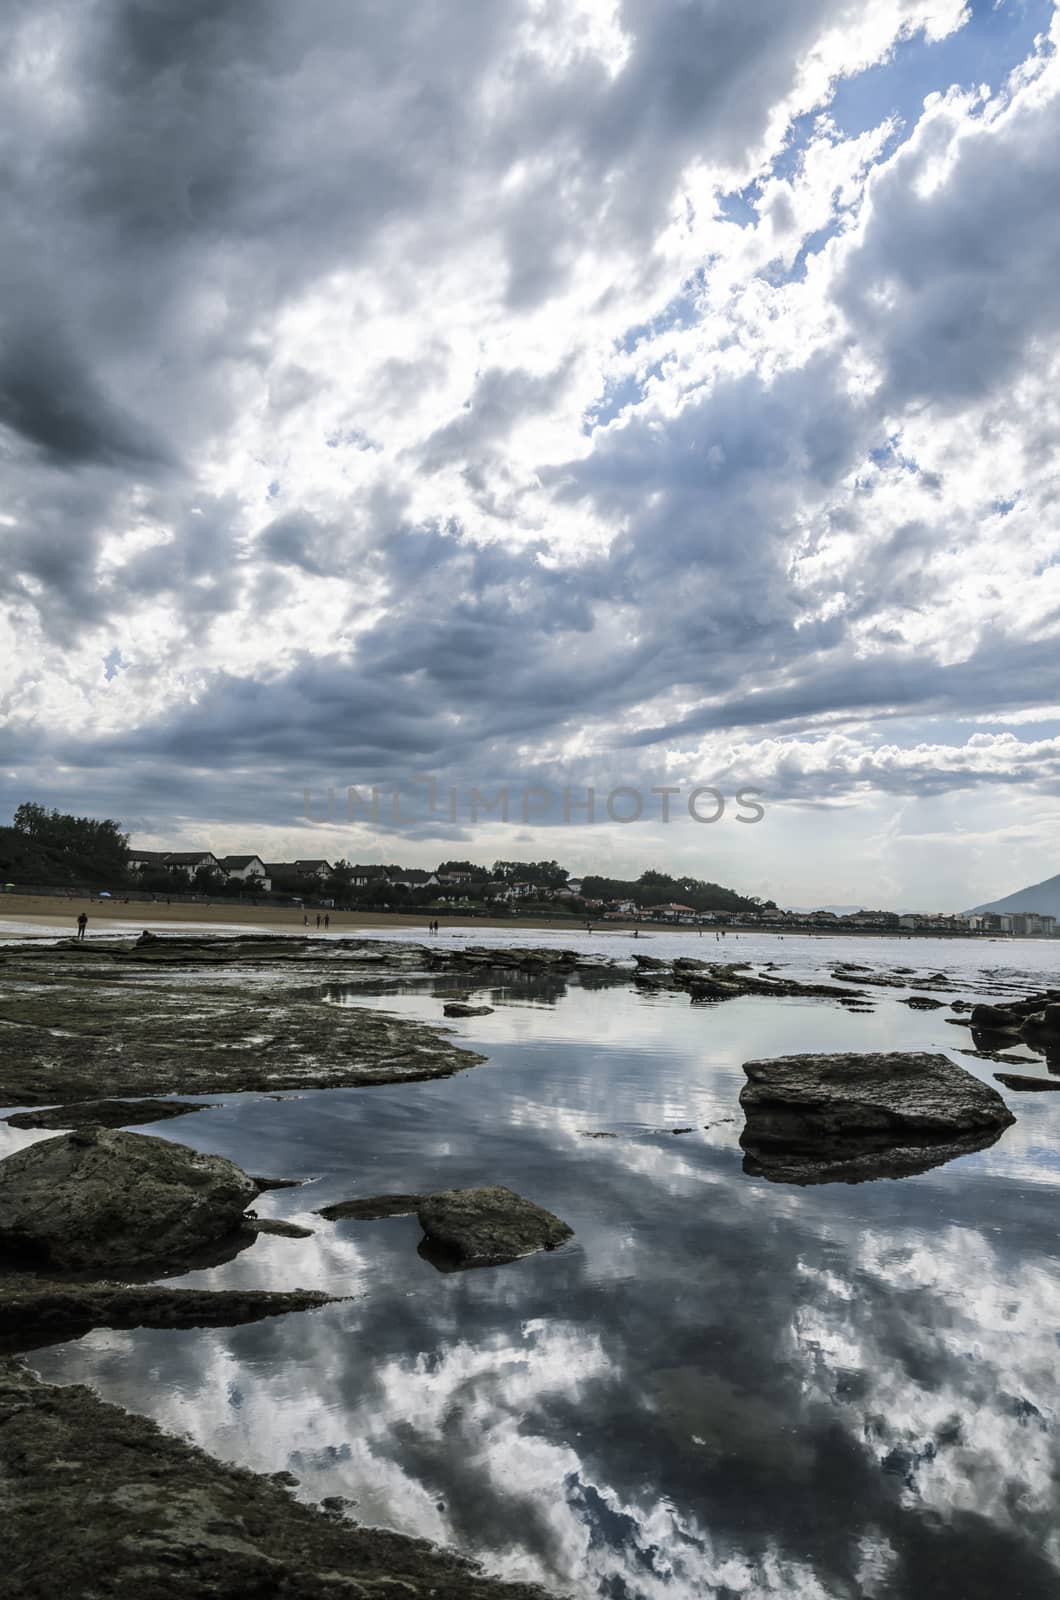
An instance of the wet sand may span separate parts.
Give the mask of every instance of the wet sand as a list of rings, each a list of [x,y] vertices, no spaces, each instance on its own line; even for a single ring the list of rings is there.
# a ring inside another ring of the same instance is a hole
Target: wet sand
[[[242,904],[235,902],[173,903],[94,898],[12,894],[0,896],[0,938],[22,938],[33,934],[76,933],[76,919],[83,910],[88,917],[88,935],[104,926],[108,933],[147,928],[153,931],[167,927],[252,930],[290,933],[304,931],[304,911],[296,907]],[[509,930],[516,937],[519,929],[584,931],[584,921],[570,916],[481,917],[465,915],[441,918],[441,928],[481,928]],[[424,931],[432,915],[354,911],[329,912],[331,933],[349,935],[362,929],[395,928]],[[594,923],[594,928],[631,929],[637,924],[610,918],[604,924]],[[316,934],[316,909],[309,915],[309,931]]]

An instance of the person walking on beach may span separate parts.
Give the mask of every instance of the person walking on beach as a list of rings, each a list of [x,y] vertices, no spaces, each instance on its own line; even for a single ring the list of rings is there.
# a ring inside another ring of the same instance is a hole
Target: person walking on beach
[[[84,941],[88,919],[86,913],[82,910],[77,919],[77,937],[78,941]]]
[[[324,919],[324,927],[326,931],[330,925],[330,918],[329,914],[325,914]]]
[[[317,913],[316,918],[316,926],[318,930],[321,925],[321,917],[320,913]]]

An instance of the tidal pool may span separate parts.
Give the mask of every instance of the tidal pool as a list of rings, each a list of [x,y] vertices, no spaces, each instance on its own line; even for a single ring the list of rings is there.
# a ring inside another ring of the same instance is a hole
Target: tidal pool
[[[913,1012],[892,991],[868,989],[876,1009],[856,1015],[829,1001],[748,999],[691,1007],[685,995],[644,995],[589,974],[577,982],[526,977],[483,987],[476,979],[394,980],[373,995],[335,987],[330,1003],[371,1005],[434,1020],[457,988],[496,1011],[451,1026],[489,1061],[449,1080],[263,1098],[249,1095],[151,1132],[232,1157],[250,1171],[306,1180],[302,1188],[269,1192],[257,1211],[313,1225],[312,1240],[264,1237],[228,1264],[179,1281],[217,1287],[326,1287],[350,1299],[323,1309],[229,1330],[99,1332],[28,1357],[47,1380],[84,1383],[226,1458],[265,1472],[293,1472],[302,1498],[348,1497],[353,1517],[469,1550],[497,1575],[537,1580],[568,1594],[626,1600],[752,1596],[1052,1600],[1060,1593],[1060,1263],[1060,1096],[1004,1094],[1019,1119],[993,1146],[913,1178],[801,1188],[747,1176],[739,1143],[744,1059],[799,1051],[935,1049],[991,1081],[995,1064],[959,1054],[970,1038],[941,1011]],[[577,1230],[566,1247],[501,1267],[443,1275],[419,1255],[416,1217],[327,1224],[316,1209],[355,1196],[499,1182],[549,1207]],[[1049,982],[1060,953],[1046,948],[898,941],[744,941],[724,954],[782,961],[786,975],[822,977],[837,960],[949,972],[968,989]],[[683,953],[715,958],[714,940],[680,942]],[[633,947],[670,955],[663,939]]]

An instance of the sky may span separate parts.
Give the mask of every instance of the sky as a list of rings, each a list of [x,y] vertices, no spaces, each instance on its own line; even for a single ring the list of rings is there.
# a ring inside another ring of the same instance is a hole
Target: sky
[[[785,903],[962,909],[1055,874],[1060,786],[1060,500],[1055,465],[1060,428],[1060,18],[1037,0],[461,0],[9,0],[0,17],[0,290],[0,818],[25,799],[120,820],[139,846],[434,865],[442,858],[558,858],[573,871],[690,873]],[[735,796],[754,790],[765,814],[750,826]]]

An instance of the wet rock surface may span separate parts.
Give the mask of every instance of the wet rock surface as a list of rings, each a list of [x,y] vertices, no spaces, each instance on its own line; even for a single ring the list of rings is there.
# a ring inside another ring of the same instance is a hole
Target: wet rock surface
[[[272,1291],[183,1289],[176,1287],[114,1283],[109,1281],[71,1281],[18,1273],[0,1275],[0,1351],[27,1350],[65,1340],[76,1339],[95,1328],[190,1328],[236,1326],[272,1316],[309,1310],[335,1301],[335,1296],[308,1290]]]
[[[457,1001],[450,1001],[443,1004],[443,1014],[448,1017],[476,1017],[493,1014],[494,1008],[488,1005],[474,1005]]]
[[[1010,1089],[1022,1091],[1060,1091],[1060,1078],[1049,1078],[1038,1075],[1007,1072],[994,1073],[995,1079]]]
[[[15,1113],[3,1119],[10,1125],[21,1128],[41,1128],[61,1130],[88,1127],[117,1128],[142,1125],[175,1118],[211,1108],[208,1102],[186,1102],[174,1100],[90,1100]]]
[[[573,1230],[557,1216],[501,1185],[439,1192],[422,1199],[416,1213],[430,1244],[437,1253],[439,1266],[450,1263],[464,1268],[506,1263],[542,1249],[552,1249],[573,1236]]]
[[[282,1219],[261,1218],[251,1215],[246,1220],[246,1225],[252,1233],[294,1239],[302,1239],[314,1237],[314,1230]]]
[[[283,1596],[293,1600],[368,1597],[377,1600],[547,1600],[540,1588],[488,1579],[461,1558],[417,1540],[352,1524],[295,1502],[279,1483],[218,1462],[147,1420],[104,1403],[83,1386],[51,1387],[40,1382],[15,1360],[0,1361],[0,1454],[5,1552],[5,1594],[11,1600],[42,1600],[55,1594],[115,1596],[122,1600],[244,1600]],[[91,1485],[91,1505],[86,1507],[86,1485]]]
[[[871,1053],[863,1054],[798,1055],[744,1063],[747,1082],[739,1098],[747,1120],[740,1142],[750,1161],[749,1171],[761,1170],[768,1177],[800,1172],[788,1181],[825,1181],[918,1171],[990,1143],[1015,1119],[997,1091],[940,1053]]]
[[[328,984],[361,979],[382,967],[398,972],[429,969],[428,953],[415,946],[371,946],[284,938],[192,939],[166,936],[142,945],[119,941],[18,948],[0,955],[0,1104],[25,1106],[120,1096],[211,1094],[352,1086],[443,1077],[479,1064],[484,1058],[456,1043],[443,1029],[367,1007],[328,1003]]]
[[[396,1193],[364,1197],[336,1203],[321,1208],[316,1214],[330,1221],[349,1220],[378,1220],[393,1216],[414,1214],[425,1198],[421,1195]]]
[[[104,1129],[85,1129],[32,1145],[0,1161],[0,1261],[78,1269],[178,1262],[237,1232],[244,1225],[244,1210],[260,1191],[252,1179],[226,1158],[204,1154],[156,1137]]]

